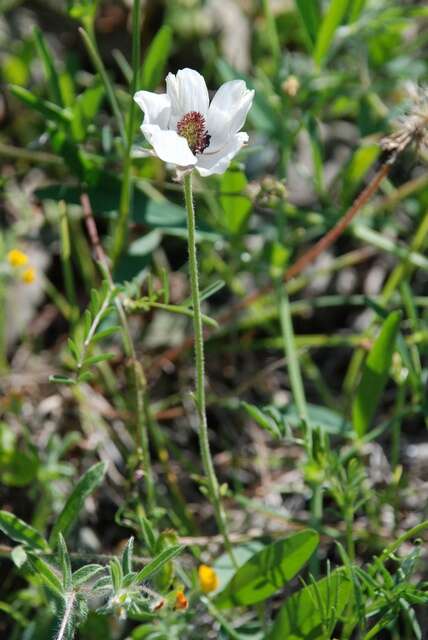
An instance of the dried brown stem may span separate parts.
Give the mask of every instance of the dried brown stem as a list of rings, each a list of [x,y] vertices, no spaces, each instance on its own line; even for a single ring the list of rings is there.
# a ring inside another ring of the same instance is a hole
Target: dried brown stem
[[[110,277],[110,270],[107,257],[101,244],[96,224],[95,222],[89,197],[87,193],[83,192],[80,198],[85,223],[90,241],[95,253],[97,261],[101,263],[106,268],[106,272]]]

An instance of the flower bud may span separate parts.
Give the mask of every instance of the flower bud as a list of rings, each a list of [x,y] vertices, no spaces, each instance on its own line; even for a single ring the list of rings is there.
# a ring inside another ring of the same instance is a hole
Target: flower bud
[[[295,97],[298,92],[300,87],[300,83],[298,79],[295,75],[289,75],[283,82],[281,86],[283,92],[290,97]]]
[[[219,580],[217,575],[214,569],[207,565],[203,564],[199,566],[198,572],[198,576],[201,589],[206,594],[216,590],[219,585]]]
[[[175,605],[175,609],[178,610],[186,610],[188,607],[188,601],[183,591],[177,591],[176,596]]]

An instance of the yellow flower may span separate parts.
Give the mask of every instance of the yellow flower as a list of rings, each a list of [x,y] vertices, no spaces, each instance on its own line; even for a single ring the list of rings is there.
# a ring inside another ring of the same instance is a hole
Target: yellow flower
[[[175,609],[178,610],[186,610],[188,607],[188,601],[186,597],[183,592],[184,591],[177,591],[176,596],[175,605]]]
[[[23,271],[21,275],[21,280],[26,284],[30,284],[34,282],[36,278],[36,272],[34,268],[33,267],[29,267]]]
[[[24,267],[28,262],[28,256],[23,252],[18,249],[11,249],[7,255],[7,259],[10,265],[15,268]]]
[[[201,589],[206,594],[210,592],[214,591],[218,588],[219,584],[219,580],[217,575],[214,569],[207,565],[203,564],[199,566],[198,573],[199,581]]]

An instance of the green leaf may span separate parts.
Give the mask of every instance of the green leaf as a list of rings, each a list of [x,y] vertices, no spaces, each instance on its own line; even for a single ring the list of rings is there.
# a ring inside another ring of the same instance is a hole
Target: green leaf
[[[102,100],[105,94],[105,87],[97,81],[93,86],[89,87],[77,97],[76,107],[79,111],[82,118],[87,125],[92,123],[100,108]]]
[[[122,587],[123,577],[122,565],[121,564],[117,557],[113,557],[109,564],[109,567],[111,582],[113,586],[113,592],[118,593]]]
[[[352,430],[352,426],[350,422],[345,419],[341,414],[323,406],[308,403],[307,407],[309,419],[312,424],[318,427],[323,431],[334,434],[341,434],[343,435]],[[289,403],[281,412],[291,427],[297,427],[301,422],[297,408],[295,404]]]
[[[112,584],[111,577],[110,575],[108,576],[104,576],[98,579],[92,587],[91,590],[92,593],[101,593],[112,589]]]
[[[170,54],[172,45],[172,29],[168,25],[164,25],[159,30],[153,40],[146,55],[145,60],[143,64],[141,76],[141,86],[146,90],[152,90],[157,87],[164,76],[164,70]]]
[[[117,99],[114,85],[110,79],[103,62],[95,45],[92,35],[82,28],[78,28],[82,37],[92,62],[100,77],[104,85],[105,91],[113,113],[116,119],[119,130],[123,142],[126,146],[127,140],[124,118]]]
[[[174,545],[165,549],[160,553],[151,561],[136,575],[135,580],[136,583],[139,583],[147,579],[161,568],[164,564],[168,562],[178,555],[184,550],[185,546],[183,545]]]
[[[216,280],[216,281],[204,288],[200,293],[200,301],[204,301],[208,299],[224,287],[226,283],[222,280]]]
[[[75,342],[72,338],[68,338],[67,342],[69,350],[71,354],[76,361],[79,361],[80,357],[80,356],[79,350]]]
[[[161,241],[162,237],[161,233],[156,229],[155,229],[143,235],[139,238],[130,244],[128,254],[134,256],[147,255],[152,253],[159,245]]]
[[[222,280],[216,280],[216,281],[204,288],[200,293],[200,301],[204,301],[208,299],[224,287],[226,283]],[[181,307],[192,307],[192,298],[188,297],[182,302]]]
[[[2,59],[2,69],[1,69],[3,81],[7,83],[21,85],[19,86],[24,86],[28,83],[30,71],[29,66],[19,55],[6,54]]]
[[[86,499],[102,482],[106,471],[107,465],[104,461],[94,465],[83,475],[70,495],[62,511],[56,521],[51,533],[50,539],[50,543],[53,547],[57,544],[60,532],[64,535],[68,532],[75,520],[77,519]]]
[[[251,201],[248,196],[244,195],[244,191],[247,185],[247,180],[244,173],[238,170],[230,169],[223,174],[220,184],[220,202],[225,214],[222,219],[222,223],[230,234],[240,234],[244,231],[252,206]]]
[[[122,567],[124,575],[126,575],[132,571],[132,562],[134,543],[134,538],[131,536],[123,552],[122,561]]]
[[[309,137],[312,155],[312,159],[314,168],[314,181],[317,193],[322,194],[324,193],[324,154],[320,128],[319,124],[314,116],[310,113],[308,113],[306,119],[306,125]]]
[[[60,125],[69,124],[72,118],[70,113],[66,110],[59,107],[55,104],[37,97],[37,96],[24,88],[16,85],[11,85],[10,88],[11,93],[32,109],[38,112],[46,118],[55,122]]]
[[[27,630],[30,624],[29,620],[18,611],[15,603],[11,604],[1,601],[0,602],[0,611],[4,612],[9,616],[22,627]]]
[[[106,353],[93,356],[92,356],[84,360],[83,367],[87,368],[96,364],[106,361],[110,360],[116,356],[116,354],[112,352],[108,352]]]
[[[71,563],[69,555],[65,541],[63,536],[59,533],[58,542],[58,549],[59,561],[61,566],[63,578],[63,587],[65,591],[71,590],[72,582],[72,574]]]
[[[73,385],[76,384],[75,380],[64,376],[58,375],[53,375],[49,376],[49,382],[59,384],[69,385]]]
[[[215,597],[214,602],[217,607],[222,608],[254,604],[265,600],[274,594],[296,575],[309,559],[319,544],[319,536],[317,532],[308,529],[281,540],[275,541],[256,553],[239,568],[224,590]]]
[[[8,450],[3,450],[0,442],[0,478],[2,483],[8,486],[14,486],[18,487],[25,486],[33,482],[37,474],[39,467],[39,461],[36,455],[33,451],[23,451],[15,448]]]
[[[401,314],[397,311],[389,314],[384,322],[381,330],[366,360],[361,378],[352,407],[352,416],[355,432],[361,439],[367,431],[374,416],[382,394],[387,382],[399,328]]]
[[[333,572],[328,576],[311,585],[305,587],[288,598],[282,606],[271,631],[267,636],[267,640],[324,640],[326,636],[323,627],[323,620],[332,620],[337,621],[352,596],[352,584],[346,576],[344,571],[340,569]]]
[[[235,545],[233,549],[234,561],[233,563],[227,551],[215,559],[214,568],[219,580],[219,586],[216,593],[220,593],[224,589],[236,573],[237,567],[241,567],[248,560],[257,552],[264,548],[266,545],[259,540],[253,540],[239,545]]]
[[[50,566],[48,563],[38,556],[32,555],[28,555],[29,561],[33,569],[43,582],[47,588],[49,588],[55,595],[63,597],[64,592],[63,586],[60,579],[54,570]]]
[[[295,0],[296,7],[304,30],[305,38],[307,44],[310,51],[312,50],[316,42],[320,18],[318,0]]]
[[[282,434],[277,424],[273,418],[269,415],[265,413],[255,405],[242,401],[241,405],[252,419],[261,427],[267,431],[276,439],[280,438]]]
[[[79,586],[91,580],[100,573],[104,572],[105,568],[101,565],[97,564],[90,564],[82,567],[77,570],[73,573],[72,580],[75,587]]]
[[[100,331],[95,334],[92,338],[91,343],[95,343],[104,339],[105,338],[110,336],[121,331],[121,326],[119,325],[114,325]]]
[[[352,0],[350,3],[349,11],[350,9],[349,19],[348,17],[349,22],[352,22],[358,19],[360,16],[365,7],[366,3],[367,0]]]
[[[168,640],[168,638],[159,628],[159,624],[149,624],[145,623],[132,631],[132,640]]]
[[[343,178],[342,197],[342,202],[348,203],[353,196],[360,185],[364,177],[379,155],[380,151],[379,145],[367,145],[359,147],[352,157],[345,170]]]
[[[49,548],[47,543],[38,531],[8,511],[1,510],[0,513],[0,530],[13,540],[23,544],[30,548],[45,551]]]
[[[55,67],[52,55],[48,47],[45,39],[42,33],[38,27],[35,27],[33,32],[36,45],[39,55],[42,61],[46,78],[49,88],[51,99],[59,106],[64,106],[63,104],[60,87],[58,74]]]
[[[344,0],[331,0],[327,11],[322,21],[317,37],[313,56],[315,61],[318,65],[322,64],[326,58],[334,38],[335,33],[338,27],[341,23],[344,17],[348,7],[348,3]]]
[[[139,513],[138,516],[139,524],[141,528],[145,544],[148,549],[150,554],[153,555],[154,553],[157,538],[154,530],[149,520],[143,515]]]

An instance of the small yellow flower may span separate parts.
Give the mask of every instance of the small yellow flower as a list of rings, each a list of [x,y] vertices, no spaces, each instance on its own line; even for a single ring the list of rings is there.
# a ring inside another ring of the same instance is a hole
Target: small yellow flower
[[[201,589],[206,594],[216,590],[219,585],[219,580],[217,575],[214,569],[207,565],[203,564],[199,566],[198,573],[199,581]]]
[[[7,255],[7,259],[10,265],[15,268],[24,267],[28,262],[28,256],[23,252],[18,249],[11,249]]]
[[[29,267],[23,271],[21,275],[21,280],[26,284],[30,284],[34,282],[36,278],[36,272],[34,268],[33,267]]]
[[[177,591],[176,596],[175,605],[175,609],[178,610],[186,610],[188,607],[188,601],[186,597],[183,592],[184,591]]]

